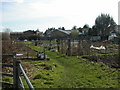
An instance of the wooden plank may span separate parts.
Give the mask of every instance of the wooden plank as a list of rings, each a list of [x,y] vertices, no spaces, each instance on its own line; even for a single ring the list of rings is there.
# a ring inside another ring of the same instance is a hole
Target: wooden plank
[[[1,74],[4,76],[13,77],[13,75],[12,74],[0,73]]]
[[[16,59],[16,54],[14,52],[13,61],[13,67],[14,65],[13,70],[13,82],[14,86],[13,84],[14,88],[16,88],[16,90],[18,89],[18,77],[19,79],[18,72],[18,65],[19,65]]]
[[[2,82],[4,81],[0,82],[0,86],[1,85],[6,88],[3,89],[7,90],[5,89],[13,89],[13,84],[8,82]]]
[[[13,56],[13,54],[3,54],[0,56]]]
[[[67,49],[68,53],[67,51],[69,57],[70,55],[71,57],[71,41],[72,40],[68,39],[68,44],[67,42],[68,46],[68,51]]]
[[[24,79],[25,79],[28,86],[29,86],[30,90],[34,90],[34,88],[26,74],[21,64],[19,64],[19,66],[21,70],[22,74],[23,72]]]
[[[26,60],[39,60],[39,59],[35,57],[33,58],[21,58],[16,60],[20,60],[18,61]]]
[[[0,84],[12,85],[13,85],[13,83],[5,82],[1,81],[3,82],[0,82]]]
[[[11,64],[2,64],[2,67],[13,67],[13,65]]]

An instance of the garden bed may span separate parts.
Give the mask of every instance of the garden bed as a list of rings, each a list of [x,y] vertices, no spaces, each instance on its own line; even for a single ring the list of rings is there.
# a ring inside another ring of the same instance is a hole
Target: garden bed
[[[119,58],[119,54],[118,53],[114,53],[112,54],[102,54],[88,55],[83,55],[82,58],[89,59],[87,60],[98,62],[102,62],[107,65],[111,67],[118,68],[120,68],[120,64],[118,63],[120,63]]]

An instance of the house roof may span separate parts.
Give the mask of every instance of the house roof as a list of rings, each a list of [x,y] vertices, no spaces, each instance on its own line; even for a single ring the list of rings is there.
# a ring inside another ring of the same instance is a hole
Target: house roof
[[[69,35],[71,32],[71,30],[62,30],[58,29],[58,31],[62,32]]]
[[[10,32],[10,34],[23,34],[23,32]]]
[[[23,32],[25,34],[31,34],[29,33],[33,34],[36,34],[36,31],[32,30],[28,30]]]

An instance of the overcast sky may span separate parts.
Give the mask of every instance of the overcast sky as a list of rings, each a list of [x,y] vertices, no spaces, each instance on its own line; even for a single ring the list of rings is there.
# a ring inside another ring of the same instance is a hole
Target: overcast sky
[[[5,27],[9,28],[13,31],[24,31],[30,29],[30,30],[34,30],[39,29],[39,30],[44,32],[47,28],[54,27],[56,28],[61,27],[65,27],[65,29],[70,29],[75,25],[78,27],[82,27],[86,24],[87,24],[91,27],[94,25],[96,17],[102,13],[109,14],[111,15],[117,24],[118,24],[118,1],[120,0],[0,0],[0,4],[2,7],[0,10],[0,15],[2,15],[2,18],[0,18],[2,22],[2,26],[0,26],[0,28],[5,28]]]

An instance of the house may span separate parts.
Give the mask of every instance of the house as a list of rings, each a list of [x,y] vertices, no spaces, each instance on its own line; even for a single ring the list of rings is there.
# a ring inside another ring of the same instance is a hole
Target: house
[[[93,41],[100,41],[101,39],[101,37],[99,36],[90,36],[90,40]]]
[[[28,31],[24,31],[23,34],[27,36],[36,35],[36,31],[32,30],[26,30]]]
[[[66,30],[57,29],[53,30],[48,30],[45,32],[45,36],[51,38],[64,38],[69,36],[71,32],[71,30]]]
[[[17,40],[21,37],[23,36],[23,32],[10,32],[10,38],[13,40]]]
[[[89,28],[82,28],[82,34],[87,34],[89,30]]]
[[[118,37],[115,32],[111,32],[109,38],[108,36],[108,40],[112,40]]]
[[[26,30],[28,31],[20,32],[11,32],[10,34],[10,38],[13,40],[26,40],[24,39],[29,40],[36,40],[42,37],[43,37],[43,32],[39,32],[32,30]]]
[[[116,25],[115,30],[119,35],[120,33],[120,25]]]
[[[37,32],[36,35],[40,37],[44,37],[43,32]]]

